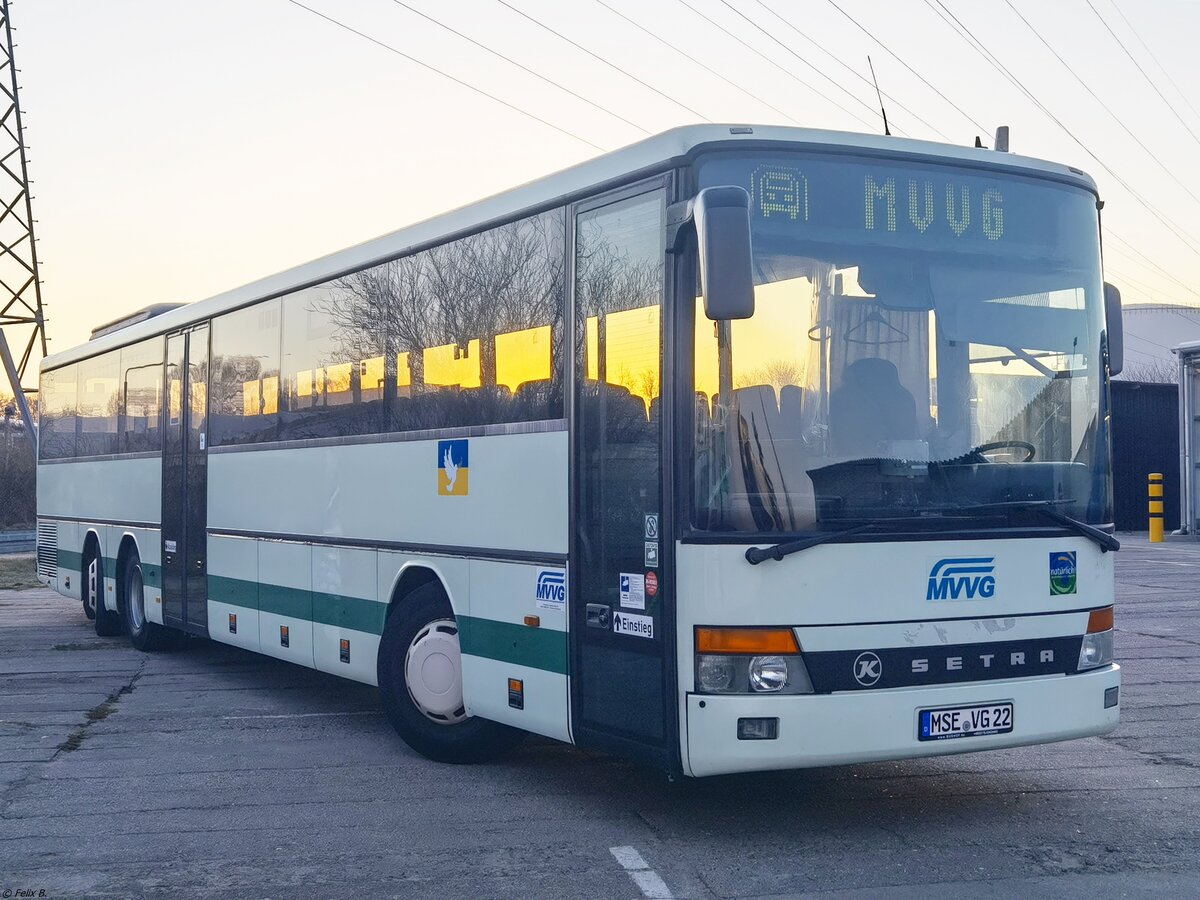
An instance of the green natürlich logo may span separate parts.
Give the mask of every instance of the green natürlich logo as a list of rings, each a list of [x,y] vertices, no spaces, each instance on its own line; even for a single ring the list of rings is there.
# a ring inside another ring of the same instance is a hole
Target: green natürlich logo
[[[1049,569],[1050,591],[1051,595],[1062,595],[1075,594],[1077,587],[1076,551],[1061,551],[1049,553]]]

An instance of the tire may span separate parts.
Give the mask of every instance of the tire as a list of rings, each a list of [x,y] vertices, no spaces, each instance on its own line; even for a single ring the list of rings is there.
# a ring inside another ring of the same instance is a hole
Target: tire
[[[85,562],[83,588],[86,609],[91,604],[95,614],[94,626],[97,635],[107,637],[120,635],[123,630],[122,618],[120,612],[109,611],[106,607],[104,597],[104,581],[103,562],[98,550],[95,547]]]
[[[139,651],[150,652],[162,649],[170,644],[171,633],[161,625],[148,621],[145,612],[143,575],[138,554],[134,551],[126,562],[121,586],[120,603],[126,632],[132,645]]]
[[[400,600],[389,615],[379,647],[377,674],[384,709],[393,727],[411,748],[434,761],[457,764],[474,763],[496,759],[514,748],[525,737],[523,732],[498,723],[466,715],[462,707],[461,659],[458,647],[458,630],[448,598],[437,582],[422,586]],[[419,677],[424,672],[433,672],[433,685]]]

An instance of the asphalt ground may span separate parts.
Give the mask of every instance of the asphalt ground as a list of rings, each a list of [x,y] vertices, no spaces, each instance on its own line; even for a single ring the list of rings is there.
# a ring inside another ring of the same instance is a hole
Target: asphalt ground
[[[1117,653],[1124,667],[1122,725],[1111,735],[1062,744],[926,760],[668,783],[662,775],[601,755],[534,738],[505,763],[471,767],[443,766],[414,755],[389,729],[373,689],[210,642],[191,640],[182,649],[146,656],[119,639],[97,638],[77,603],[42,589],[0,592],[0,896],[95,896],[595,898],[836,897],[1200,897],[1200,665],[1200,544],[1153,545],[1125,535],[1118,561]]]

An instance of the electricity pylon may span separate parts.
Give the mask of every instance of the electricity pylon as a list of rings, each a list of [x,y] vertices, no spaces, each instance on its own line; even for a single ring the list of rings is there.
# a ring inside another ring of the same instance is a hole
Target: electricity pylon
[[[0,356],[30,439],[36,441],[32,420],[21,383],[36,351],[43,357],[47,351],[43,308],[23,131],[9,5],[9,0],[0,0],[0,17],[3,27],[3,39],[0,43],[0,194]],[[22,351],[15,361],[6,337],[17,335],[16,346]]]

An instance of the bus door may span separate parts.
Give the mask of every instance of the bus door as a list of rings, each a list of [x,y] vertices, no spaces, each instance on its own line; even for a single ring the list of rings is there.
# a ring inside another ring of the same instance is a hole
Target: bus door
[[[574,210],[573,310],[575,341],[571,437],[573,460],[570,566],[572,735],[575,743],[614,750],[668,768],[676,768],[678,748],[674,682],[673,586],[667,566],[662,467],[662,412],[665,178],[578,204]]]
[[[207,452],[209,356],[209,328],[205,325],[167,337],[165,385],[162,505],[163,618],[165,624],[207,636],[207,567],[206,546]]]

